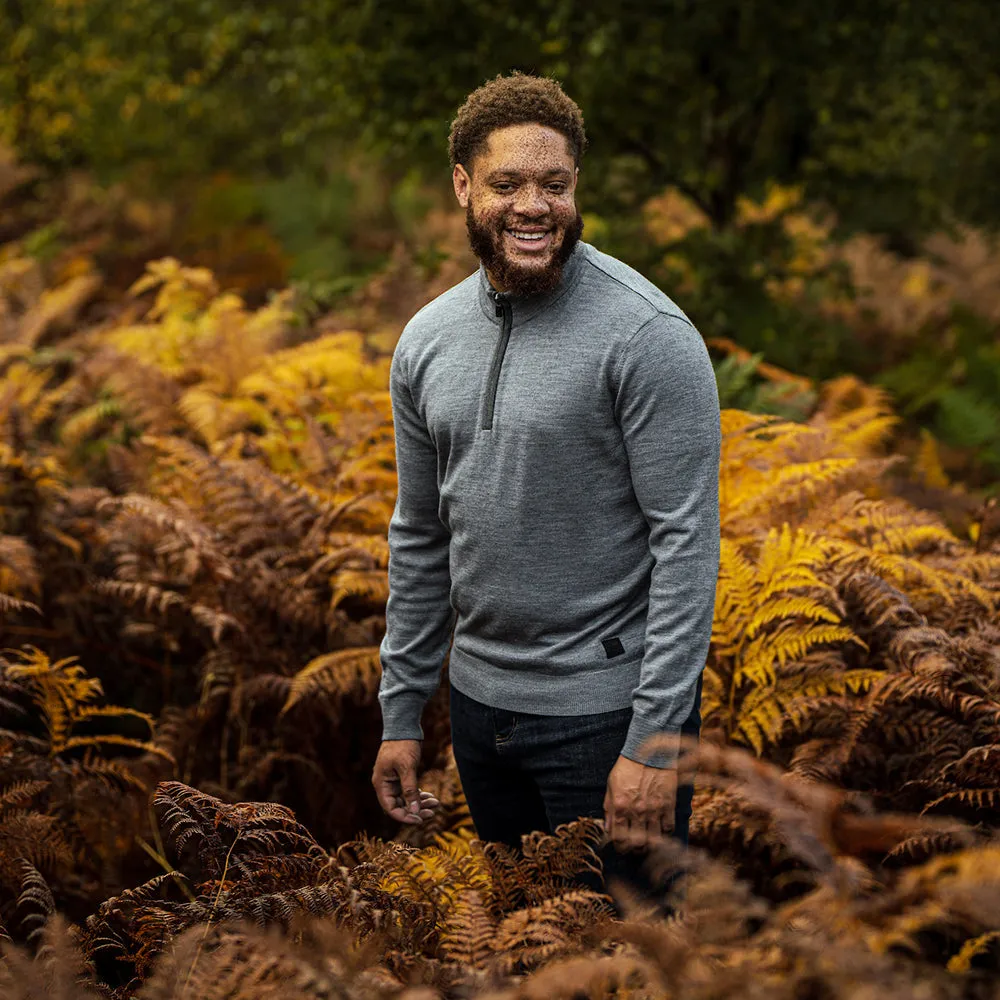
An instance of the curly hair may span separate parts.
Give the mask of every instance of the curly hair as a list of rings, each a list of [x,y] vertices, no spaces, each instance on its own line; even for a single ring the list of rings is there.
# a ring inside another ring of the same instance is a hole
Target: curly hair
[[[469,170],[473,160],[485,147],[489,134],[494,130],[517,124],[536,123],[555,129],[567,138],[577,166],[587,145],[582,112],[576,103],[564,93],[557,80],[515,72],[507,76],[499,75],[472,92],[458,111],[452,123],[449,138],[449,156],[452,169],[459,162]]]

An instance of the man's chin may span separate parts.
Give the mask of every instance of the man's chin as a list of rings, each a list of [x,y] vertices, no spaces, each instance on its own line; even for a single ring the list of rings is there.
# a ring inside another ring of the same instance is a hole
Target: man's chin
[[[526,296],[544,293],[552,290],[560,283],[563,266],[553,257],[549,257],[547,261],[527,265],[504,257],[503,282],[511,293],[518,296]]]

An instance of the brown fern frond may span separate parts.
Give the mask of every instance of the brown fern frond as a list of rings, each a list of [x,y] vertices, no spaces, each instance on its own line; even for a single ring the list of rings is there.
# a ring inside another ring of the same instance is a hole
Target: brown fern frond
[[[605,837],[603,821],[590,817],[581,817],[576,820],[561,824],[550,834],[543,831],[535,831],[522,836],[522,851],[526,867],[535,878],[570,881],[579,873],[587,870],[601,875],[603,867],[597,852]]]
[[[217,878],[230,861],[236,870],[244,870],[248,858],[257,855],[269,855],[282,851],[289,854],[325,854],[307,830],[297,822],[291,809],[277,804],[257,802],[230,804],[176,781],[159,782],[152,802],[161,813],[166,833],[179,855],[190,841],[196,846],[199,864],[207,877]]]
[[[54,913],[41,930],[37,956],[32,956],[26,949],[4,944],[0,958],[0,995],[6,1000],[90,1000],[99,1000],[99,995],[89,985],[90,977],[70,927],[62,914]]]
[[[18,780],[13,782],[0,792],[0,821],[5,812],[13,807],[22,806],[26,804],[39,793],[49,787],[49,782],[45,780]]]
[[[22,926],[27,930],[27,941],[32,944],[39,938],[46,923],[55,911],[56,905],[50,888],[44,876],[28,861],[21,860],[21,892],[18,898],[17,906],[20,913]]]
[[[144,581],[106,580],[94,580],[91,584],[92,589],[96,592],[117,598],[128,606],[140,605],[148,612],[155,610],[164,615],[170,607],[188,608],[188,602],[180,594]]]
[[[965,844],[950,831],[931,831],[909,836],[887,852],[884,861],[887,865],[921,863],[937,855],[962,849]]]
[[[605,921],[614,914],[613,908],[605,895],[583,889],[575,889],[547,899],[541,903],[509,914],[498,925],[493,942],[497,966],[507,974],[522,973],[552,959],[558,955],[567,955],[580,950],[583,946],[580,935],[583,930]]]
[[[445,922],[439,942],[440,957],[476,969],[487,969],[494,953],[493,941],[497,928],[496,921],[490,913],[480,893],[475,890],[465,890],[460,893]]]
[[[658,993],[664,984],[654,965],[642,958],[629,955],[594,955],[554,959],[526,975],[511,995],[519,1000],[576,1000],[580,998],[598,998],[624,996],[668,995]]]
[[[3,849],[0,853],[0,883],[12,887],[21,885],[20,860],[27,860],[34,866],[49,872],[63,871],[73,863],[74,854],[57,817],[30,810],[10,810],[0,820],[0,837],[3,843]]]
[[[184,928],[199,919],[206,920],[209,910],[197,903],[181,903],[168,898],[170,892],[187,883],[180,872],[171,871],[160,874],[134,889],[127,889],[100,904],[95,913],[87,918],[81,936],[81,948],[91,962],[111,960],[131,964],[141,979],[147,975],[166,944]]]

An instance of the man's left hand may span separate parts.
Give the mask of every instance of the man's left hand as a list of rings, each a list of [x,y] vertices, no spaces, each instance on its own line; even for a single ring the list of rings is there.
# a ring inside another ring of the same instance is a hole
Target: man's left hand
[[[604,802],[605,828],[608,837],[619,850],[639,850],[659,841],[674,829],[678,773],[676,767],[658,768],[641,764],[623,756],[619,756],[609,775]]]

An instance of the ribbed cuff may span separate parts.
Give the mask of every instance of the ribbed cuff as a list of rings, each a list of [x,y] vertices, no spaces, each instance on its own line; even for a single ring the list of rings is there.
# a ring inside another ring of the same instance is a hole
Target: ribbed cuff
[[[390,698],[379,697],[383,720],[382,740],[408,739],[423,740],[424,735],[420,720],[427,700],[419,693],[406,692],[394,695]]]
[[[679,743],[680,729],[660,727],[634,713],[633,715],[624,745],[620,753],[627,758],[645,765],[663,769],[676,766],[679,753]],[[639,749],[644,741],[653,735],[673,736],[675,739],[673,748],[644,753]]]

